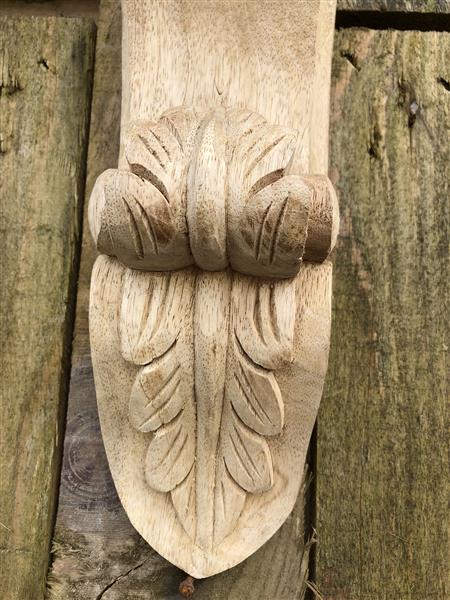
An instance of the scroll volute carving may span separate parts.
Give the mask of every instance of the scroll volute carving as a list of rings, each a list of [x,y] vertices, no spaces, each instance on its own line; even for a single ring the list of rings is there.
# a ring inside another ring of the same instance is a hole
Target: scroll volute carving
[[[298,138],[297,131],[268,123],[262,116],[248,110],[216,108],[201,112],[185,107],[166,111],[157,122],[135,122],[127,131],[124,152],[128,170],[107,170],[97,180],[90,201],[88,222],[101,255],[94,268],[91,302],[91,332],[97,391],[109,401],[101,406],[102,428],[114,428],[118,446],[107,448],[118,490],[131,519],[142,534],[159,552],[195,576],[206,576],[224,569],[245,558],[273,534],[289,514],[298,491],[304,454],[321,391],[328,352],[330,300],[330,265],[322,264],[334,245],[338,227],[338,212],[335,194],[328,179],[290,173]]]
[[[89,216],[92,234],[100,252],[117,257],[124,264],[134,269],[163,271],[180,269],[193,265],[206,271],[219,271],[229,267],[237,272],[261,277],[288,278],[298,274],[302,258],[317,262],[325,260],[335,243],[338,220],[337,201],[327,177],[304,177],[290,173],[290,166],[298,141],[296,131],[267,123],[261,115],[241,109],[216,109],[200,114],[189,108],[179,108],[165,112],[157,123],[135,123],[126,134],[125,155],[129,171],[107,170],[97,181],[91,198]]]

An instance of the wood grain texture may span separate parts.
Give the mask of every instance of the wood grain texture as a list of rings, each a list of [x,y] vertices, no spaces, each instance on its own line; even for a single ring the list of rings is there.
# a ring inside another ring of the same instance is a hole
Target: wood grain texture
[[[449,594],[448,565],[449,550],[448,525],[449,466],[448,455],[449,379],[449,327],[450,145],[450,34],[444,33],[351,31],[340,32],[336,37],[333,83],[331,134],[331,176],[339,192],[342,217],[334,280],[334,315],[329,373],[319,416],[317,472],[318,587],[326,599],[447,599]]]
[[[341,11],[371,11],[394,12],[441,13],[450,13],[450,0],[338,0],[337,5],[337,9]]]
[[[331,292],[331,265],[303,263],[296,279],[270,282],[229,272],[208,273],[190,269],[166,273],[132,271],[115,259],[101,254],[94,265],[90,302],[90,336],[102,433],[110,465],[121,500],[134,526],[158,552],[196,577],[206,577],[230,568],[257,550],[281,526],[295,504],[302,478],[304,461],[321,394],[328,356]],[[242,390],[256,398],[266,422],[257,421]],[[168,394],[162,401],[165,412],[153,413],[152,390]]]
[[[73,298],[76,270],[90,105],[90,97],[95,31],[90,20],[69,19],[0,18],[0,88],[1,250],[2,257],[0,307],[2,317],[0,361],[2,374],[0,552],[1,561],[0,596],[8,600],[43,599],[59,472],[73,316]]]
[[[96,415],[95,399],[87,340],[87,306],[88,280],[94,254],[90,237],[85,228],[80,281],[78,295],[76,329],[64,463],[54,548],[55,552],[50,581],[52,600],[113,598],[175,598],[182,573],[154,552],[131,526],[116,496],[105,458]],[[308,546],[304,546],[304,513],[302,488],[294,510],[276,535],[244,563],[223,574],[196,583],[196,598],[276,598],[281,600],[302,599],[308,576]],[[120,95],[116,88],[120,85],[120,25],[118,2],[102,2],[97,49],[95,82],[88,167],[88,193],[100,171],[116,165],[118,148],[118,111],[120,107]]]
[[[128,123],[140,120],[154,120],[166,110],[181,106],[191,106],[199,110],[220,106],[247,109],[262,115],[269,122],[299,131],[296,150],[291,168],[293,173],[327,174],[328,153],[322,150],[328,146],[329,76],[329,63],[327,59],[332,46],[335,0],[311,0],[307,3],[282,0],[276,3],[266,0],[260,3],[243,0],[234,1],[170,0],[155,3],[150,0],[126,0],[123,4],[125,28],[123,38],[123,58],[122,135],[126,135]],[[299,44],[298,32],[300,25],[307,33]],[[126,161],[122,151],[118,168],[125,166]],[[161,65],[158,72],[154,67],[155,63]]]
[[[0,7],[0,16],[33,16],[76,17],[89,17],[97,19],[99,10],[99,0],[2,0]]]

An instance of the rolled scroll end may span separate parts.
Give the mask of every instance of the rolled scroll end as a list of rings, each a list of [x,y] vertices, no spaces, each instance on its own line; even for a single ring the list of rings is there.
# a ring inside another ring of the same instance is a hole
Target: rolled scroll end
[[[102,218],[104,211],[106,202],[105,191],[105,181],[109,176],[109,171],[106,171],[97,178],[90,197],[88,209],[88,219],[90,231],[95,245],[98,249],[101,229],[102,227]]]
[[[216,271],[230,267],[235,271],[254,276],[280,279],[295,277],[303,262],[324,262],[335,245],[339,224],[338,204],[332,184],[326,176],[304,176],[290,172],[298,135],[296,131],[267,123],[261,116],[249,111],[219,108],[201,113],[182,107],[164,115],[157,123],[141,122],[129,125],[125,155],[128,170],[108,170],[99,177],[93,189],[89,210],[89,224],[98,251],[117,257],[123,264],[134,269],[152,271],[177,270],[195,263],[201,270]]]
[[[303,260],[310,262],[323,262],[329,256],[335,245],[337,238],[339,227],[339,208],[336,193],[332,184],[328,177],[324,176],[311,176],[303,178],[309,183],[313,189],[313,198],[309,216],[307,236]]]

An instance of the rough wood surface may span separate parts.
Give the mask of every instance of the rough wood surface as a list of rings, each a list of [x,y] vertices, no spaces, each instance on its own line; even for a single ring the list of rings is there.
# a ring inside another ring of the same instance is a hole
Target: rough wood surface
[[[373,11],[396,12],[438,13],[450,13],[450,0],[338,0],[337,5],[337,9],[341,11]]]
[[[331,173],[340,197],[341,235],[335,264],[332,345],[327,383],[319,415],[317,472],[318,588],[328,600],[355,599],[443,600],[449,597],[448,560],[449,553],[448,522],[449,469],[448,454],[449,377],[450,217],[450,33],[386,32],[347,30],[336,35],[331,128]]]
[[[0,18],[0,88],[1,252],[2,257],[0,307],[2,318],[0,359],[2,376],[0,534],[0,596],[8,600],[43,599],[59,473],[72,325],[72,315],[85,165],[95,31],[91,21],[75,19]]]
[[[0,15],[58,16],[90,16],[97,19],[99,10],[99,0],[2,0],[0,7]],[[450,13],[450,0],[337,0],[337,11],[365,11],[398,12],[437,13]],[[120,0],[114,0],[119,5]]]

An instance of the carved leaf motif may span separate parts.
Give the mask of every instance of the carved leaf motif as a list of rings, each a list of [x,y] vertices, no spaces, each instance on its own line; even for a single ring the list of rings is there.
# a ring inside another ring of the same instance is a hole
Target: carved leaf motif
[[[136,430],[149,436],[144,468],[146,480],[154,490],[171,494],[173,507],[187,534],[204,550],[222,542],[233,530],[245,506],[246,494],[261,494],[273,487],[274,473],[268,437],[280,434],[284,423],[283,398],[273,370],[287,366],[292,358],[295,311],[295,279],[273,281],[227,272],[170,271],[163,274],[127,270],[124,279],[119,324],[120,347],[124,359],[139,367],[129,398],[129,420]],[[228,260],[239,271],[283,277],[296,273],[304,249],[310,204],[311,190],[301,178],[287,174],[296,143],[295,132],[267,125],[263,118],[246,110],[216,112],[205,117],[185,109],[166,113],[157,124],[137,124],[130,129],[125,153],[131,172],[115,172],[116,193],[123,211],[114,239],[123,256],[135,257],[127,263],[142,268],[176,268],[193,262],[189,242],[197,264],[207,269],[225,268]],[[112,232],[107,208],[100,197],[96,211],[100,209]],[[208,178],[210,163],[214,166],[215,179]],[[123,192],[121,182],[130,181],[131,188]],[[123,250],[127,236],[126,229],[131,247]],[[105,185],[104,196],[111,194]],[[214,227],[207,229],[212,218]]]
[[[162,356],[140,370],[132,389],[129,409],[130,419],[134,427],[140,431],[145,432],[154,431],[173,420],[183,408],[186,390],[182,383],[182,371],[181,366],[176,356],[176,349],[175,344]]]
[[[196,533],[197,516],[196,499],[196,493],[195,486],[196,482],[195,473],[195,466],[193,466],[185,479],[174,488],[171,493],[172,500],[174,507],[179,519],[185,530],[191,539],[195,539]]]
[[[194,463],[195,455],[195,417],[193,403],[188,403],[181,415],[169,424],[159,429],[150,443],[146,456],[145,473],[148,484],[157,491],[166,492],[172,491],[189,473]]]
[[[264,187],[248,199],[242,211],[239,227],[242,240],[247,246],[249,268],[256,271],[258,265],[267,275],[281,272],[285,276],[293,274],[298,270],[303,253],[307,237],[307,227],[312,195],[311,190],[300,178],[293,176],[286,176]]]
[[[227,392],[234,410],[241,420],[254,431],[262,435],[275,435],[281,432],[284,418],[284,408],[280,390],[273,373],[254,364],[244,353],[236,340],[234,346],[234,355],[232,361],[232,375]]]
[[[168,204],[171,204],[176,187],[176,170],[183,159],[181,147],[174,135],[165,127],[159,123],[136,123],[128,134],[128,140],[125,147],[125,156],[132,173],[150,182],[162,195]]]
[[[122,355],[127,361],[140,366],[131,391],[129,409],[129,420],[137,430],[144,433],[153,432],[154,436],[149,442],[145,460],[145,474],[148,484],[155,490],[174,493],[178,499],[181,493],[174,491],[193,469],[195,450],[196,420],[193,391],[193,362],[192,345],[189,340],[192,330],[192,311],[194,276],[188,271],[160,274],[135,272],[127,270],[124,277],[119,325],[119,333]],[[188,531],[190,514],[180,511],[180,519]]]
[[[251,359],[256,364],[267,369],[274,370],[286,365],[292,360],[292,354],[296,305],[295,288],[295,280],[287,280],[272,282],[266,282],[258,279],[235,275],[234,282],[233,307],[234,330],[237,338],[243,350]]]
[[[270,449],[266,437],[281,433],[284,421],[284,406],[280,389],[271,368],[286,365],[291,358],[295,312],[295,281],[269,283],[234,274],[232,288],[232,299],[223,416],[221,425],[220,450],[216,478],[214,541],[218,544],[232,531],[244,506],[246,493],[262,493],[272,487],[274,474]],[[277,300],[283,300],[285,313],[277,310]]]
[[[130,362],[139,366],[130,396],[129,413],[130,422],[140,432],[152,435],[145,458],[145,474],[148,484],[155,490],[171,494],[173,506],[186,532],[202,549],[219,543],[232,532],[244,507],[246,494],[266,492],[273,484],[273,465],[267,437],[280,434],[284,420],[284,408],[281,392],[271,368],[285,365],[291,357],[295,308],[294,283],[290,281],[267,282],[235,274],[231,278],[225,273],[198,274],[186,271],[162,274],[127,271],[124,276],[119,331],[122,355]],[[195,399],[193,368],[196,374]],[[201,353],[194,362],[194,351]],[[276,305],[283,301],[283,311]]]
[[[244,488],[235,481],[229,472],[223,458],[217,465],[217,481],[216,492],[214,502],[214,530],[213,539],[215,544],[219,544],[234,528],[244,507],[246,495]]]
[[[261,493],[269,489],[273,483],[273,474],[272,461],[268,445],[264,438],[256,434],[249,428],[245,426],[233,410],[230,413],[230,422],[224,444],[224,458],[227,469],[235,482],[248,492]]]
[[[140,365],[144,365],[163,355],[175,342],[191,317],[191,310],[193,302],[193,279],[190,271],[182,271],[159,274],[149,274],[137,271],[127,270],[124,280],[119,326],[119,332],[122,356],[128,361]]]
[[[126,265],[139,270],[175,270],[194,264],[207,271],[219,271],[231,266],[235,271],[261,277],[290,278],[297,274],[303,258],[320,262],[325,259],[335,243],[339,218],[336,198],[328,178],[319,176],[305,177],[291,173],[295,152],[301,141],[297,131],[269,123],[261,116],[246,110],[218,107],[198,113],[191,108],[182,107],[165,112],[156,123],[144,121],[131,124],[124,135],[124,162],[128,169],[107,171],[98,178],[90,199],[89,220],[95,242],[100,251],[116,256]]]

